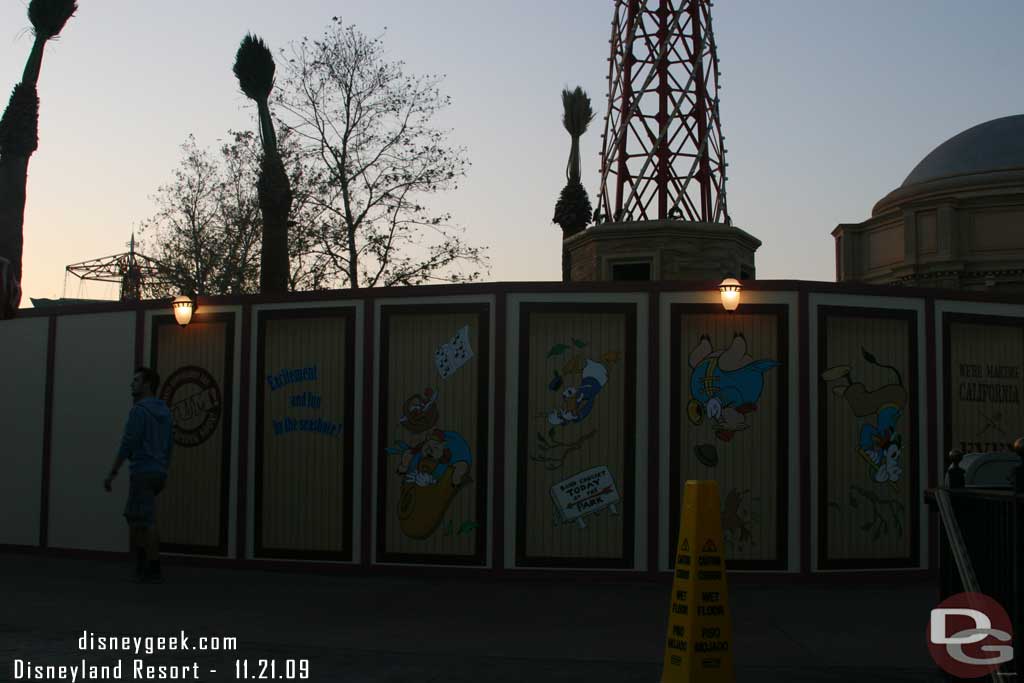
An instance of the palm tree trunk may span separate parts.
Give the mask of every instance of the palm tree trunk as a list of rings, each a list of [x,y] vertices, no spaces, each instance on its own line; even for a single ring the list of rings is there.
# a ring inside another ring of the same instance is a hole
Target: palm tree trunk
[[[261,134],[263,141],[263,156],[258,187],[258,196],[264,226],[261,256],[260,290],[264,293],[284,293],[288,291],[289,273],[288,242],[288,223],[292,200],[292,194],[288,177],[277,148],[276,137],[266,100],[257,101],[259,111]]]
[[[24,84],[29,84],[33,86],[37,85],[41,69],[41,64],[46,40],[37,37],[34,41],[30,54],[25,65],[21,82]]]
[[[571,139],[571,148],[570,155],[567,167],[567,180],[571,183],[580,181],[581,174],[580,161],[580,157],[579,136],[573,135]]]
[[[15,281],[20,283],[22,271],[24,210],[26,194],[28,157],[10,156],[12,157],[0,157],[0,256],[9,260],[11,264],[11,272]]]
[[[272,119],[269,110],[269,106],[267,101],[257,101],[261,138],[265,155],[268,149],[277,150],[277,141]]]

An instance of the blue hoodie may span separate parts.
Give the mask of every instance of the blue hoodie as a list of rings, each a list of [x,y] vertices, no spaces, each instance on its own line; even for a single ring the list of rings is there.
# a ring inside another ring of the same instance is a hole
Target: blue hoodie
[[[157,473],[166,475],[170,464],[173,441],[173,423],[171,413],[164,401],[154,397],[139,400],[131,410],[126,424],[119,451],[119,457],[130,459],[130,473]]]

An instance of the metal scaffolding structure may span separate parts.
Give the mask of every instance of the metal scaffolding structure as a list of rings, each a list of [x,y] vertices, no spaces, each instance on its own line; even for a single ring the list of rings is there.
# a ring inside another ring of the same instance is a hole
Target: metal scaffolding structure
[[[143,291],[162,282],[162,270],[159,261],[136,252],[134,232],[130,239],[128,252],[77,263],[66,266],[66,275],[71,274],[83,280],[120,283],[120,301],[137,301],[142,299]]]
[[[711,20],[711,0],[616,0],[610,45],[608,105],[602,137],[600,192],[597,211],[604,222],[625,222],[675,218],[689,221],[732,224],[726,208],[726,170],[724,140],[719,115],[719,71]]]

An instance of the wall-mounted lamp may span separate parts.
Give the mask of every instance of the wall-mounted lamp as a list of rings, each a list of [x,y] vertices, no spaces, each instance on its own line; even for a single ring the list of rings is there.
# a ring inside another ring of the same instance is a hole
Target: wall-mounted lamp
[[[192,299],[185,295],[180,295],[173,300],[172,307],[175,319],[178,324],[184,328],[190,323],[194,310],[196,306]]]
[[[742,285],[736,278],[728,277],[722,281],[719,287],[722,305],[725,310],[731,312],[736,310],[740,303]]]

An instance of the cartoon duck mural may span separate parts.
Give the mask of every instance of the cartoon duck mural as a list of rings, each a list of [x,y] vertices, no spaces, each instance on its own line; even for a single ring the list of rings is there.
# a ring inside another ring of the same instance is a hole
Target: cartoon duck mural
[[[577,385],[566,387],[561,394],[562,405],[548,412],[548,423],[557,426],[583,421],[592,411],[596,398],[608,381],[608,371],[606,365],[589,358],[583,364],[580,381]]]
[[[862,348],[862,355],[868,363],[890,370],[895,376],[895,382],[869,391],[864,383],[852,381],[850,365],[833,366],[821,374],[825,382],[835,382],[833,392],[844,399],[855,416],[861,419],[858,431],[856,450],[868,464],[873,481],[880,483],[900,481],[902,473],[902,438],[897,432],[897,426],[907,402],[907,391],[902,385],[902,379],[898,370],[891,366],[882,364],[870,353]]]
[[[769,359],[754,360],[747,352],[747,342],[742,333],[735,333],[731,344],[723,351],[715,351],[708,335],[702,335],[698,344],[690,351],[689,364],[693,370],[690,381],[691,398],[687,406],[687,416],[692,424],[700,425],[706,417],[710,419],[717,438],[729,443],[737,432],[750,428],[746,416],[756,410],[764,387],[764,373],[782,363]]]

